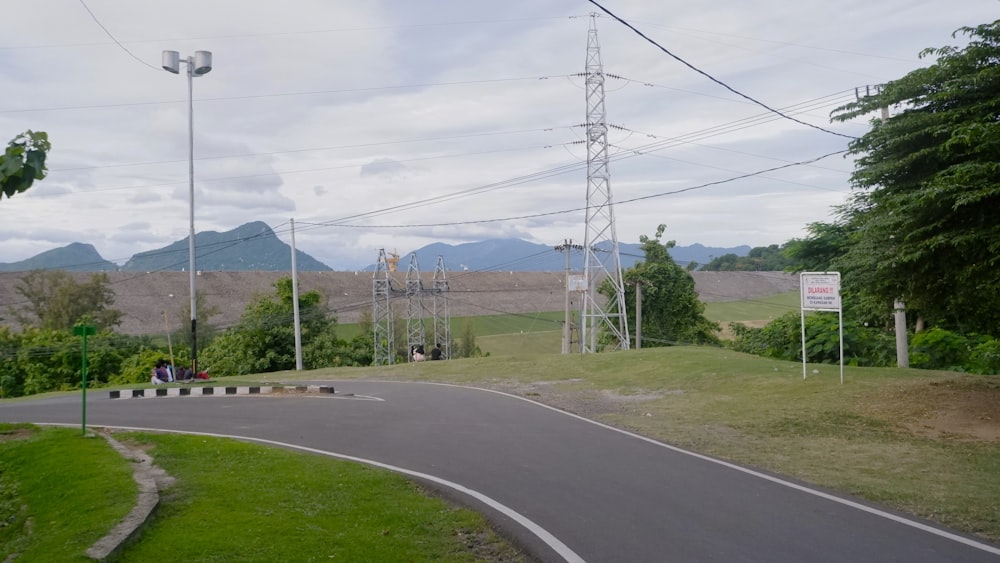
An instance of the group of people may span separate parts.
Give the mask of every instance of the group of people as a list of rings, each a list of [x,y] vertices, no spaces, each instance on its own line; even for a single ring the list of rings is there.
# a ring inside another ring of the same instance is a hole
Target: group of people
[[[183,381],[197,379],[208,379],[208,372],[201,372],[196,374],[191,370],[183,366],[176,367],[176,373],[173,365],[165,359],[160,359],[156,363],[151,372],[151,383],[156,384],[163,384],[178,381]]]
[[[427,359],[423,345],[415,345],[411,347],[411,355],[412,361],[417,362],[425,361]],[[429,360],[439,360],[443,359],[443,353],[440,344],[436,344],[434,348],[431,351]]]

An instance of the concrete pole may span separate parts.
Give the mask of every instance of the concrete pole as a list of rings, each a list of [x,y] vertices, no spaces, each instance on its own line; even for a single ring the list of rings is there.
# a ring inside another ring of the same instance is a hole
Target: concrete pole
[[[298,282],[296,252],[294,218],[290,219],[291,233],[291,258],[293,305],[294,339],[295,348],[296,366],[296,371],[303,371],[303,366],[301,332],[299,301]]]
[[[641,341],[642,335],[641,331],[642,315],[642,283],[637,281],[636,284],[636,326],[635,330],[636,336],[635,335],[636,340],[635,349],[641,349]]]
[[[908,344],[907,325],[905,307],[905,303],[902,296],[894,301],[894,319],[896,343],[897,367],[909,367],[908,354]],[[889,111],[888,107],[881,107],[881,122],[884,127],[889,118]]]
[[[570,275],[571,271],[570,254],[570,247],[571,241],[567,239],[564,244],[565,250],[565,287],[564,320],[562,343],[562,347],[561,354],[570,354],[570,328],[571,324],[570,309]]]

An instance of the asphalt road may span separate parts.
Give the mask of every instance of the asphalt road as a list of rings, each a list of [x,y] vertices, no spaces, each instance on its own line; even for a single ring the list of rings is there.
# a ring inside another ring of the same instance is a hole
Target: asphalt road
[[[105,390],[88,393],[87,420],[89,426],[121,426],[204,432],[265,440],[370,460],[444,480],[478,493],[478,500],[439,482],[437,487],[485,513],[545,561],[580,560],[595,562],[743,561],[752,562],[953,562],[1000,561],[1000,549],[930,523],[851,499],[692,454],[599,425],[522,399],[482,390],[433,384],[335,381],[336,392],[368,396],[378,400],[344,399],[320,396],[233,396],[111,400]],[[82,402],[79,396],[23,402],[0,402],[0,421],[80,424]],[[504,506],[518,515],[503,514]]]

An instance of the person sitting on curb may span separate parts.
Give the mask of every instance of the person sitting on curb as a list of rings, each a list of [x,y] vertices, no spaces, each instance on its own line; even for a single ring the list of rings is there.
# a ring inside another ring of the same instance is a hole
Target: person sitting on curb
[[[169,374],[164,364],[163,360],[159,360],[151,373],[151,383],[156,384],[164,384],[169,382]]]

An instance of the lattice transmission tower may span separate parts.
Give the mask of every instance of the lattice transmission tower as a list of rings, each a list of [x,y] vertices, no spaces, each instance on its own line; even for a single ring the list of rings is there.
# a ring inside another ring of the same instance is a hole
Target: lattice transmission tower
[[[450,319],[448,304],[450,288],[446,275],[446,271],[443,256],[438,256],[432,284],[434,344],[442,346],[443,359],[451,358],[451,342]]]
[[[591,14],[588,40],[585,79],[587,115],[587,193],[584,271],[586,287],[583,297],[583,317],[581,321],[581,349],[583,353],[630,348],[625,297],[618,243],[616,233],[610,177],[605,100],[604,75],[596,24],[596,14]],[[614,292],[607,300],[599,299],[597,289],[606,279]],[[599,335],[601,328],[606,332]]]
[[[390,270],[384,249],[380,249],[378,259],[373,277],[373,327],[374,349],[373,365],[390,365],[394,363],[395,354],[393,320],[391,301],[393,291],[391,287]]]
[[[423,300],[425,291],[422,283],[416,254],[412,252],[406,277],[405,291],[407,299],[407,323],[408,361],[412,361],[412,356],[409,351],[412,351],[415,346],[424,346],[426,342],[426,333],[424,319],[425,308]]]

